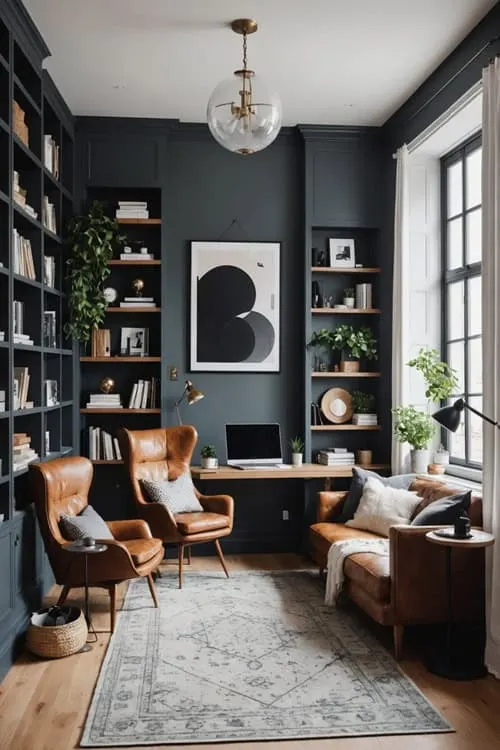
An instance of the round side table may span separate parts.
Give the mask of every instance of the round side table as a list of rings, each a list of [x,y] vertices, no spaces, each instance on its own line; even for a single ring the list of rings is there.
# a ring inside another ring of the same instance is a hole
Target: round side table
[[[85,600],[84,613],[88,629],[90,635],[91,629],[95,636],[95,641],[97,641],[97,635],[92,625],[90,612],[88,590],[88,555],[102,553],[108,549],[107,545],[98,543],[88,546],[84,545],[81,541],[73,541],[63,545],[63,549],[69,552],[83,555],[84,567],[84,580]],[[82,650],[88,651],[91,650],[91,646],[87,643]]]
[[[445,546],[447,601],[446,643],[444,653],[427,665],[430,671],[440,676],[455,680],[468,680],[486,677],[487,671],[482,659],[474,663],[460,663],[454,657],[452,641],[453,627],[452,595],[453,591],[452,564],[452,552],[454,548],[471,549],[484,548],[492,545],[496,539],[492,534],[476,529],[472,529],[468,538],[455,537],[453,526],[443,529],[427,532],[426,539],[431,543]]]

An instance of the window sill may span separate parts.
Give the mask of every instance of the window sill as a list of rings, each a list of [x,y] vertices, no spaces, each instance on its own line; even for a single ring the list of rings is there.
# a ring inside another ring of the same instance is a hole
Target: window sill
[[[448,467],[445,473],[440,475],[430,474],[420,474],[417,476],[437,480],[445,480],[448,485],[471,490],[478,493],[482,493],[482,472],[479,470],[475,470],[463,468]]]

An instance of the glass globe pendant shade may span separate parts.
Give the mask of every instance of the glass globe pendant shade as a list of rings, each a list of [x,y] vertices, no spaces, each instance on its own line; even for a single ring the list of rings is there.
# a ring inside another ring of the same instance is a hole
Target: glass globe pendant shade
[[[281,102],[276,93],[270,91],[261,79],[248,70],[235,71],[233,77],[218,84],[210,97],[207,107],[207,122],[212,135],[219,144],[230,151],[244,155],[256,153],[270,145],[276,138],[281,128],[282,116]]]

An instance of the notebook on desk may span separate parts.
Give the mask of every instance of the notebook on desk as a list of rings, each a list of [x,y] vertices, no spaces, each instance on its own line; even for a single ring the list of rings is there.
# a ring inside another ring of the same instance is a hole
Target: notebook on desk
[[[232,467],[246,470],[282,468],[283,464],[280,429],[280,425],[276,423],[244,423],[236,424],[225,424],[227,459],[227,464]]]

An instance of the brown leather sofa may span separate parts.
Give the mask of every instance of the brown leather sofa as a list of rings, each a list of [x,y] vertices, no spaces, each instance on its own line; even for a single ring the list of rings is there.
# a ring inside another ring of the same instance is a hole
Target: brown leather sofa
[[[390,528],[390,557],[367,553],[359,553],[346,558],[344,565],[344,591],[359,607],[380,624],[393,627],[395,658],[401,658],[404,627],[413,624],[427,624],[447,621],[447,587],[444,547],[430,543],[424,535],[435,526],[398,525]],[[452,556],[452,608],[454,621],[481,622],[484,615],[484,549],[454,549]],[[310,527],[309,534],[312,556],[322,573],[326,570],[328,551],[333,542],[351,538],[377,538],[376,534],[352,528],[335,522],[347,492],[318,492],[317,522]],[[409,489],[417,492],[423,498],[414,515],[427,505],[440,498],[455,494],[460,491],[439,481],[416,478]],[[482,498],[473,495],[468,513],[473,527],[482,527]]]
[[[88,505],[88,495],[93,475],[93,464],[85,457],[66,457],[31,466],[35,505],[45,547],[57,584],[64,586],[57,604],[63,604],[71,588],[84,586],[84,573],[83,556],[65,551],[62,546],[69,541],[63,536],[59,527],[60,514],[77,515]],[[127,580],[140,577],[147,578],[154,605],[158,607],[152,574],[159,566],[163,557],[162,540],[153,538],[150,529],[142,519],[106,522],[115,539],[103,540],[108,549],[97,555],[88,555],[88,586],[107,588],[110,595],[111,632],[114,632],[116,605],[116,584]]]
[[[219,539],[230,534],[233,527],[234,504],[233,498],[227,495],[204,496],[195,489],[196,495],[205,512],[195,512],[172,514],[163,504],[149,502],[142,492],[140,480],[145,479],[160,481],[173,480],[189,470],[192,456],[198,437],[195,428],[189,425],[173,427],[133,431],[122,428],[119,432],[121,451],[130,476],[137,512],[140,517],[147,521],[155,537],[161,538],[165,544],[177,545],[178,553],[179,588],[182,588],[183,574],[184,548],[187,548],[189,564],[191,546],[199,543],[214,542],[218,556],[225,574],[229,577]]]

